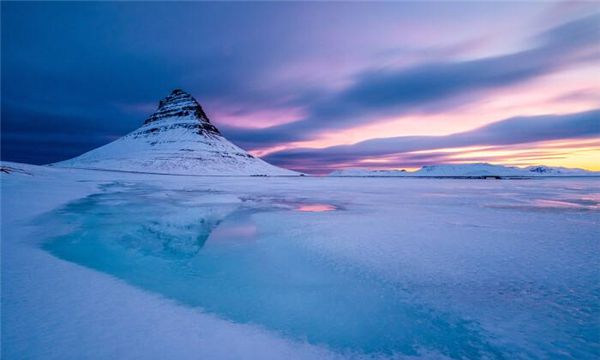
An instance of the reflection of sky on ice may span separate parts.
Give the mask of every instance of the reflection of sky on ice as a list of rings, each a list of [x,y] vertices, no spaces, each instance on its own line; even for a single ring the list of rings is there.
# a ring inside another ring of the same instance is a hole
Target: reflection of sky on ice
[[[318,204],[314,203],[316,204],[301,204],[296,208],[298,211],[307,212],[323,212],[336,210],[336,207],[332,205],[326,204]]]
[[[299,197],[307,189],[286,185],[290,178],[270,185],[269,196],[263,197],[260,189],[253,189],[248,197],[234,195],[246,188],[239,180],[228,180],[227,190],[203,191],[194,189],[165,191],[132,184],[105,187],[105,191],[71,203],[44,218],[58,226],[69,225],[70,232],[47,240],[42,247],[56,256],[110,274],[140,288],[166,296],[188,306],[197,307],[234,322],[255,324],[285,336],[340,351],[362,354],[415,355],[425,350],[452,357],[509,357],[524,353],[536,357],[566,348],[569,353],[585,357],[593,352],[598,326],[597,292],[598,244],[591,234],[598,214],[597,187],[593,179],[570,184],[565,180],[504,181],[500,182],[443,180],[377,179],[319,179],[318,200]],[[548,348],[548,338],[558,345]]]

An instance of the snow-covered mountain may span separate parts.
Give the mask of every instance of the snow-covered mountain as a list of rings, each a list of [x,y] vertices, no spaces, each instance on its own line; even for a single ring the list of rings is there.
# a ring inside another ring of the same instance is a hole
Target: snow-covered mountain
[[[333,171],[329,176],[361,176],[368,177],[391,176],[448,177],[484,177],[488,176],[509,177],[553,176],[600,176],[600,172],[594,172],[581,169],[572,169],[560,167],[537,166],[533,166],[522,168],[488,164],[489,163],[475,163],[473,164],[447,164],[424,166],[420,169],[413,172],[409,172],[402,170],[385,170],[355,169],[346,169]]]
[[[596,171],[590,171],[582,169],[572,168],[559,167],[537,166],[531,166],[526,168],[525,168],[528,172],[535,175],[544,176],[600,176],[600,172]]]
[[[168,96],[159,102],[158,109],[136,130],[115,141],[71,159],[53,164],[51,166],[172,174],[199,175],[299,175],[292,171],[274,166],[252,155],[228,141],[210,121],[200,105],[191,95],[177,88]]]
[[[424,166],[419,170],[414,173],[414,175],[421,176],[463,176],[467,177],[492,176],[526,176],[530,174],[525,174],[523,169],[513,167],[509,167],[484,163],[476,163],[474,164],[447,164]]]

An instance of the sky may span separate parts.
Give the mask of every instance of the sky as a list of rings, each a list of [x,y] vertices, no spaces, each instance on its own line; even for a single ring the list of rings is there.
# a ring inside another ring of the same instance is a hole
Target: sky
[[[70,158],[116,139],[138,128],[172,89],[181,88],[195,96],[213,122],[229,140],[276,165],[317,174],[348,167],[410,170],[432,164],[482,162],[515,166],[548,165],[600,170],[600,3],[571,1],[551,2],[310,2],[1,2],[1,160],[46,164]]]

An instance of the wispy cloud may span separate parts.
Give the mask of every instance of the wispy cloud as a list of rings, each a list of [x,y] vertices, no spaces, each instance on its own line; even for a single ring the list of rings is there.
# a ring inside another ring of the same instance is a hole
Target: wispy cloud
[[[562,7],[541,3],[429,3],[409,2],[387,3],[241,3],[189,2],[140,4],[133,2],[80,3],[2,2],[2,157],[16,160],[29,147],[28,162],[60,161],[99,144],[100,139],[125,134],[139,126],[160,98],[179,86],[196,96],[219,129],[237,145],[266,154],[267,149],[317,146],[406,134],[448,134],[519,114],[524,115],[576,112],[593,108],[598,87],[592,80],[599,58],[600,16],[593,6]],[[338,166],[364,159],[345,156]],[[64,137],[60,134],[73,134],[81,138]],[[310,149],[309,156],[319,151]]]
[[[564,115],[550,115],[512,118],[496,122],[470,131],[444,136],[406,136],[367,140],[353,145],[335,146],[323,149],[295,149],[276,152],[266,156],[266,160],[280,165],[302,170],[315,169],[319,171],[325,171],[340,163],[345,164],[356,164],[362,159],[384,158],[389,156],[418,151],[475,146],[493,146],[523,144],[552,140],[596,137],[600,136],[600,109],[586,112]],[[430,154],[419,159],[421,164],[436,160]],[[396,166],[415,166],[414,162],[406,163],[396,162]],[[413,156],[413,160],[419,158]]]
[[[365,71],[355,76],[354,82],[344,90],[324,97],[309,108],[307,117],[296,122],[257,131],[251,131],[246,129],[226,128],[225,132],[241,143],[251,147],[282,142],[304,140],[326,129],[345,128],[373,121],[377,117],[400,113],[438,111],[451,111],[456,102],[462,104],[468,99],[473,102],[483,93],[530,80],[563,68],[600,59],[600,15],[592,15],[549,29],[536,37],[538,43],[535,47],[510,54],[467,61],[431,63],[406,69],[377,69]]]

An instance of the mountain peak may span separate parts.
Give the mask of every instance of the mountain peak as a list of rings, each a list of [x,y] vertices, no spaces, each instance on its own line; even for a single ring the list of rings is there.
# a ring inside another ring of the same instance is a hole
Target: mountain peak
[[[143,123],[145,125],[159,121],[167,120],[171,119],[176,120],[180,120],[181,118],[199,121],[204,129],[215,134],[220,134],[218,130],[210,122],[208,117],[201,106],[193,96],[181,89],[178,88],[173,90],[170,94],[159,102],[157,110]]]
[[[174,89],[171,93],[159,102],[157,110],[147,119],[141,127],[110,143],[74,158],[54,164],[56,166],[168,174],[201,175],[297,175],[297,173],[271,165],[260,159],[255,157],[227,140],[209,120],[199,103],[188,93],[180,89]]]

